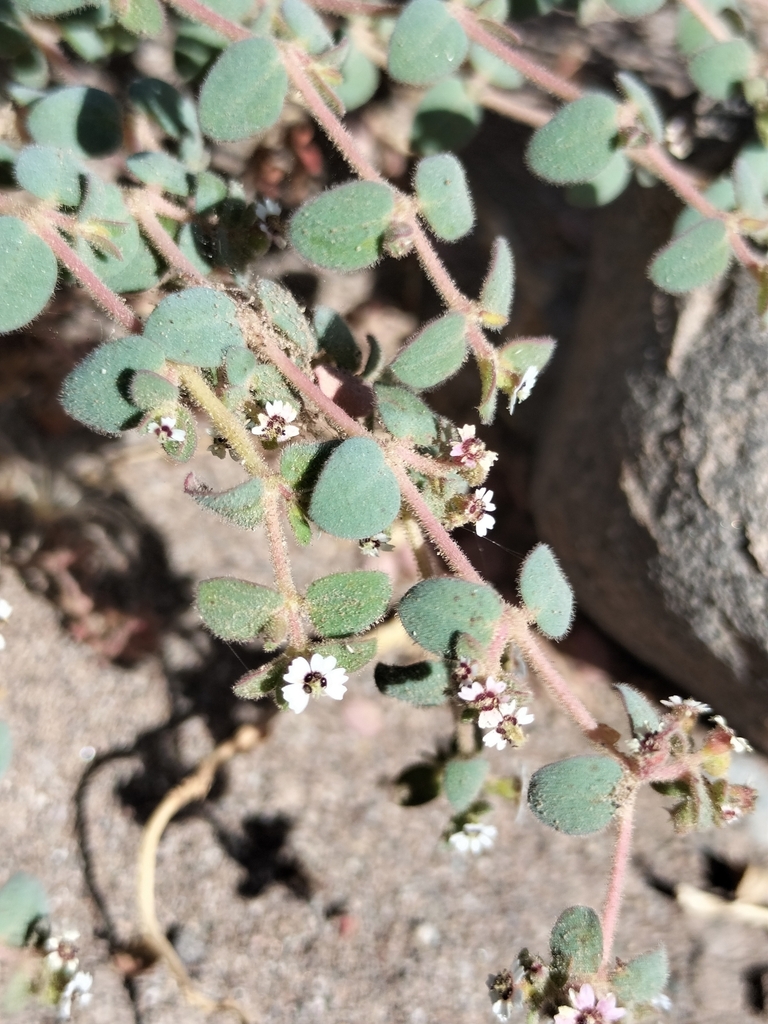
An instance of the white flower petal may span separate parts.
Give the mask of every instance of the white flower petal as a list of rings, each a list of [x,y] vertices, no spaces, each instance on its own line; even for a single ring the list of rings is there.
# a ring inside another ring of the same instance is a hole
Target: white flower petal
[[[478,725],[480,729],[495,729],[503,719],[501,712],[495,708],[482,711],[478,718]]]
[[[486,733],[483,738],[484,745],[501,750],[507,745],[507,741],[505,737],[495,729]]]
[[[4,599],[0,599],[0,621],[7,621],[12,613],[13,609],[9,602]]]
[[[475,525],[477,535],[481,537],[485,536],[489,529],[492,529],[495,524],[495,518],[489,514],[485,514],[481,518]]]
[[[327,677],[335,668],[337,663],[335,656],[324,656],[318,653],[313,653],[310,660],[309,664],[311,671],[319,673]]]
[[[282,694],[284,699],[292,711],[297,714],[303,712],[306,708],[309,702],[309,694],[305,691],[303,683],[296,682],[282,687]]]
[[[476,433],[476,427],[472,424],[465,424],[464,426],[458,429],[459,436],[462,442],[475,437]]]
[[[304,657],[296,657],[290,664],[287,671],[282,678],[289,684],[303,684],[305,678],[312,670],[309,662]]]
[[[495,680],[494,677],[490,676],[486,679],[485,688],[495,695],[499,695],[506,690],[506,683]]]
[[[186,431],[182,429],[178,428],[174,428],[171,432],[170,436],[170,440],[175,442],[182,443],[186,440]]]
[[[458,851],[462,853],[468,852],[470,847],[470,839],[463,831],[452,834],[449,838],[449,843]]]
[[[484,691],[484,687],[478,681],[474,681],[469,685],[465,685],[457,692],[460,699],[470,702],[476,700]]]
[[[336,673],[332,674],[335,678],[326,677],[326,685],[324,689],[325,694],[332,699],[337,700],[341,700],[344,696],[347,690],[345,683],[346,675],[341,679],[337,678],[337,673],[341,670],[336,670]]]

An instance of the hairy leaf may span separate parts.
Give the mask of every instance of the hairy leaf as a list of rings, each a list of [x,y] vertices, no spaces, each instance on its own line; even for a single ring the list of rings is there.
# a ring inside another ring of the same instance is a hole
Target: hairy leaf
[[[333,47],[333,38],[319,15],[303,0],[283,0],[281,7],[281,13],[288,27],[295,37],[301,42],[310,54],[317,54]]]
[[[466,354],[466,317],[457,313],[448,313],[424,327],[399,353],[390,367],[392,374],[403,383],[417,390],[433,387],[453,376],[460,369]]]
[[[616,790],[623,776],[621,766],[611,758],[599,755],[583,755],[548,764],[536,771],[531,778],[528,790],[528,804],[535,815],[545,824],[559,831],[572,835],[585,835],[600,831],[608,825],[618,810]]]
[[[474,222],[474,210],[462,164],[451,154],[441,154],[422,159],[417,166],[414,183],[421,212],[435,234],[440,238],[451,241],[461,238],[471,230]]]
[[[378,68],[351,42],[346,57],[340,69],[343,78],[342,82],[335,86],[335,92],[348,111],[355,110],[367,103],[374,95],[379,85],[380,75]]]
[[[77,206],[81,198],[80,167],[77,161],[68,153],[49,146],[30,145],[22,149],[15,166],[15,176],[20,186],[39,198],[63,206]]]
[[[257,637],[263,626],[282,606],[284,602],[282,595],[272,589],[234,578],[221,577],[203,581],[199,584],[197,596],[197,607],[205,625],[216,635],[225,640],[246,641]]]
[[[561,639],[569,630],[574,615],[574,602],[573,593],[565,575],[556,560],[550,548],[544,544],[538,544],[527,556],[522,566],[519,583],[521,597],[528,610],[533,614],[538,627],[547,636],[553,639]]]
[[[650,279],[660,288],[672,294],[682,294],[707,283],[724,273],[732,259],[726,226],[721,220],[704,219],[674,239],[657,254],[649,268]]]
[[[314,311],[313,318],[315,331],[321,348],[333,359],[337,366],[355,372],[359,370],[362,359],[362,354],[349,328],[343,318],[334,310],[325,306],[317,306]]]
[[[197,504],[243,529],[253,529],[263,520],[263,482],[257,478],[252,478],[228,490],[221,492],[212,492],[210,488],[199,485],[190,474],[185,483],[185,492],[194,498]]]
[[[456,813],[461,813],[468,809],[476,800],[482,788],[488,773],[490,765],[486,759],[479,757],[469,759],[463,758],[454,758],[446,763],[443,778],[443,786],[445,794]]]
[[[410,0],[402,10],[390,40],[388,56],[388,70],[395,79],[410,85],[429,86],[446,77],[459,68],[467,54],[468,40],[461,25],[450,14],[448,6],[440,0]]]
[[[276,282],[268,279],[260,279],[257,286],[257,292],[264,311],[271,322],[307,355],[313,354],[316,350],[316,339],[301,308],[288,290]]]
[[[51,92],[34,106],[27,120],[27,129],[36,143],[70,151],[81,159],[107,156],[119,148],[122,141],[122,126],[120,109],[112,96],[102,91],[86,86],[73,86]]]
[[[513,298],[515,278],[513,254],[507,238],[500,236],[494,240],[489,268],[479,298],[479,303],[483,325],[492,330],[499,330],[508,322]]]
[[[398,611],[402,624],[410,636],[425,649],[433,653],[450,657],[459,634],[467,634],[481,643],[489,643],[495,624],[502,612],[502,603],[496,592],[489,587],[457,579],[439,578],[422,581],[410,589],[401,600]]]
[[[626,684],[616,684],[615,688],[620,694],[629,718],[633,734],[636,738],[641,738],[647,734],[660,731],[662,727],[662,721],[657,711],[649,701],[640,693],[632,687]]]
[[[215,367],[221,364],[226,350],[232,346],[244,346],[244,340],[236,319],[237,308],[232,300],[221,292],[201,286],[166,296],[150,315],[145,327],[145,335],[160,347],[168,359],[185,364],[203,367]]]
[[[321,470],[310,501],[309,513],[313,521],[324,531],[338,537],[357,540],[372,536],[386,529],[397,516],[400,506],[400,493],[396,478],[387,465],[378,444],[371,438],[352,438],[342,442],[332,453]]]
[[[355,571],[357,572],[338,573],[315,580],[309,587],[306,594],[307,608],[314,627],[322,637],[340,637],[363,632],[384,615],[391,597],[391,582],[385,573],[377,571]]]
[[[394,436],[401,438],[409,438],[418,444],[431,444],[435,439],[437,428],[435,415],[421,398],[408,389],[379,382],[374,385],[378,411],[383,423]]]
[[[18,218],[2,216],[0,220],[0,280],[2,284],[0,291],[0,333],[5,333],[18,329],[31,321],[44,309],[53,293],[57,278],[57,262],[51,249]]]
[[[664,119],[652,92],[641,80],[628,72],[619,72],[616,76],[616,80],[627,97],[635,106],[643,123],[653,139],[658,142],[662,142],[664,137]]]
[[[148,411],[157,409],[170,404],[174,405],[178,402],[179,392],[178,387],[162,376],[149,370],[139,369],[133,375],[128,388],[130,400],[137,408]]]
[[[133,154],[126,159],[126,163],[130,171],[142,182],[152,185],[158,185],[165,191],[178,196],[186,197],[189,193],[189,183],[187,171],[182,163],[164,152],[144,152]]]
[[[454,76],[434,86],[426,93],[417,107],[412,130],[411,144],[416,153],[427,156],[447,151],[458,151],[474,137],[482,118],[482,110],[470,96],[463,81]]]
[[[584,906],[574,906],[568,908],[561,914],[553,927],[550,937],[550,947],[553,965],[559,970],[571,976],[587,975],[594,974],[600,967],[603,950],[603,936],[599,917],[592,908]]]
[[[611,158],[607,166],[591,181],[570,186],[567,193],[568,201],[576,207],[589,208],[607,205],[619,196],[631,181],[632,175],[632,166],[622,151],[616,151]]]
[[[558,184],[572,184],[590,181],[603,171],[613,156],[615,139],[617,134],[619,105],[609,97],[599,94],[589,94],[562,107],[554,117],[534,134],[527,148],[527,160],[532,170],[547,181]]]
[[[640,955],[622,966],[610,976],[610,986],[620,1005],[650,1004],[665,989],[669,976],[669,960],[664,946]]]
[[[202,87],[199,108],[200,122],[204,132],[217,141],[236,141],[264,131],[277,121],[282,109],[288,86],[287,74],[277,47],[270,38],[257,37],[234,43],[225,50],[211,70]]]
[[[446,691],[449,683],[449,672],[443,661],[425,661],[404,666],[380,663],[376,665],[374,676],[377,687],[384,694],[404,701],[413,705],[426,707],[444,705],[447,699]]]
[[[736,38],[723,42],[718,42],[698,52],[689,63],[689,73],[694,83],[705,94],[715,100],[725,101],[735,86],[746,79],[752,72],[755,59],[754,51],[744,39]]]
[[[309,262],[325,268],[347,272],[364,268],[376,262],[381,256],[385,234],[394,213],[394,194],[386,184],[356,180],[327,191],[303,206],[294,214],[290,226],[290,238],[300,255]]]

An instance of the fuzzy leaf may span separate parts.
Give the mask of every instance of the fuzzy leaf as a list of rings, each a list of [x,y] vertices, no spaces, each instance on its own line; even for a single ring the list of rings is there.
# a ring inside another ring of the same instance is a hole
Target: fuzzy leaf
[[[0,278],[2,285],[0,292],[0,334],[13,331],[29,323],[44,309],[52,295],[56,284],[58,268],[54,254],[47,245],[18,218],[2,216],[0,220]]]
[[[517,377],[525,374],[526,370],[532,367],[541,372],[548,364],[556,348],[556,342],[549,338],[540,338],[531,340],[517,339],[507,343],[498,351],[498,365],[503,374],[511,374]]]
[[[527,150],[527,160],[532,170],[547,181],[557,184],[572,184],[591,181],[608,165],[614,152],[614,143],[618,130],[619,105],[609,97],[599,94],[589,94],[562,107],[550,121],[534,133]]]
[[[338,442],[327,441],[325,442],[295,443],[284,449],[282,455],[280,465],[280,471],[284,479],[293,487],[299,489],[306,489],[314,486],[321,470],[330,455],[338,446]]]
[[[377,382],[374,387],[378,411],[383,423],[394,436],[401,438],[409,438],[418,444],[426,445],[432,443],[435,439],[437,428],[434,414],[421,398],[406,388]]]
[[[633,734],[636,738],[641,738],[649,733],[657,732],[662,729],[662,721],[657,711],[645,697],[632,687],[626,684],[616,684],[615,688],[619,693],[623,702],[629,718]]]
[[[238,698],[258,700],[274,692],[281,682],[288,663],[286,658],[277,658],[264,665],[241,676],[233,688],[233,692]]]
[[[681,6],[678,12],[677,43],[678,47],[683,54],[689,56],[714,43],[715,39],[696,16],[685,8]],[[732,0],[702,0],[703,5],[714,14],[716,14],[732,5]]]
[[[356,640],[348,639],[343,642],[329,642],[313,645],[312,650],[326,657],[331,656],[335,657],[338,665],[350,673],[358,671],[375,657],[377,648],[377,639]]]
[[[263,520],[263,482],[257,478],[252,478],[226,491],[214,493],[210,488],[200,485],[190,475],[185,482],[185,492],[194,498],[198,505],[219,515],[243,529],[253,529]]]
[[[144,113],[155,121],[170,138],[179,141],[186,135],[199,133],[197,117],[194,105],[189,98],[184,96],[175,88],[161,79],[151,78],[141,78],[129,86],[129,94],[131,101]]]
[[[380,75],[377,67],[351,42],[346,57],[340,69],[343,78],[342,82],[335,86],[336,94],[343,104],[347,111],[355,110],[367,103],[374,95],[379,85]]]
[[[519,583],[519,588],[522,599],[528,610],[534,615],[537,626],[544,634],[552,639],[561,639],[569,630],[574,615],[574,602],[573,593],[565,575],[556,560],[550,548],[544,544],[538,544],[527,556],[522,566]]]
[[[396,478],[387,465],[378,444],[372,438],[352,438],[342,442],[331,454],[321,471],[310,501],[309,510],[310,517],[321,529],[333,536],[356,540],[372,536],[386,529],[398,515],[400,506],[400,493]]]
[[[515,278],[514,262],[511,248],[506,238],[499,236],[494,240],[489,267],[479,298],[482,324],[492,330],[499,330],[508,322],[513,298]]]
[[[244,346],[244,340],[236,319],[237,309],[233,301],[222,292],[203,287],[196,287],[166,296],[150,315],[145,327],[145,336],[156,342],[168,359],[185,364],[202,367],[215,367],[221,364],[226,350],[232,346]]]
[[[338,573],[315,580],[307,590],[306,597],[308,613],[318,634],[325,637],[341,637],[363,632],[384,615],[391,597],[391,582],[385,573],[377,571],[357,571],[345,573]]]
[[[390,366],[391,373],[403,383],[417,390],[434,387],[455,374],[463,363],[466,353],[466,319],[462,314],[448,313],[425,327],[402,349]]]
[[[456,579],[440,578],[422,581],[410,589],[401,600],[398,611],[402,624],[410,636],[425,649],[433,653],[450,657],[459,634],[467,634],[481,643],[488,643],[503,607],[499,597],[490,587]]]
[[[182,163],[164,152],[144,152],[133,154],[126,159],[126,163],[130,171],[142,182],[152,185],[158,185],[165,191],[174,195],[185,197],[189,194],[189,183],[187,171]]]
[[[528,789],[528,803],[534,814],[546,825],[570,835],[585,835],[600,831],[608,825],[618,810],[615,791],[623,776],[621,766],[611,758],[599,755],[584,755],[570,758],[546,765],[533,774]]]
[[[128,392],[131,403],[139,409],[148,411],[155,410],[170,404],[177,404],[179,395],[179,388],[162,376],[149,370],[139,369],[133,375],[128,388]]]
[[[0,943],[20,948],[24,945],[35,922],[48,914],[48,901],[46,893],[38,879],[25,872],[16,872],[0,889]]]
[[[197,596],[197,607],[203,621],[210,631],[224,640],[237,641],[247,641],[255,638],[267,622],[282,606],[284,602],[282,595],[272,589],[234,578],[222,577],[203,581],[199,584]]]
[[[559,970],[571,976],[587,975],[594,974],[600,967],[603,950],[603,938],[601,925],[598,916],[592,908],[584,906],[574,906],[566,909],[560,916],[553,927],[550,938],[550,947],[553,965]]]
[[[280,116],[288,87],[288,79],[279,50],[271,39],[264,37],[254,37],[230,45],[219,58],[204,82],[200,95],[199,112],[200,122],[204,132],[218,142],[237,141],[262,132],[273,125]]]
[[[478,411],[482,425],[487,425],[493,422],[496,410],[498,395],[498,369],[495,354],[493,358],[481,356],[477,361],[481,385],[481,394]]]
[[[13,746],[9,727],[5,721],[0,721],[0,779],[6,772],[10,764]]]
[[[467,54],[468,40],[462,27],[452,16],[447,5],[439,0],[410,0],[402,10],[390,39],[388,57],[388,69],[393,78],[404,83],[417,86],[430,86],[459,68]]]
[[[48,146],[31,145],[22,149],[15,166],[15,177],[20,186],[41,199],[63,206],[77,206],[81,200],[80,167],[76,160],[70,154]]]
[[[302,508],[296,502],[289,502],[287,506],[287,518],[292,531],[295,538],[300,545],[305,546],[311,542],[312,536],[311,525]]]
[[[65,379],[62,394],[62,405],[68,414],[97,432],[113,435],[137,425],[141,418],[141,412],[128,398],[131,379],[135,370],[161,371],[164,363],[163,353],[154,342],[143,336],[127,336],[101,345],[87,356]]]
[[[153,38],[157,37],[162,32],[164,25],[163,10],[158,0],[113,0],[112,6],[118,21],[123,28],[135,35]]]
[[[325,192],[299,209],[293,216],[290,226],[290,239],[302,258],[320,267],[347,272],[364,268],[375,263],[381,256],[385,233],[394,212],[394,194],[387,185],[365,181],[348,182]]]
[[[727,211],[735,209],[736,205],[736,199],[734,186],[730,176],[724,176],[716,180],[701,194],[720,210]],[[678,216],[673,227],[672,236],[674,238],[682,234],[695,225],[703,222],[706,218],[692,207],[686,206]]]
[[[204,171],[198,175],[195,192],[195,212],[200,213],[208,211],[226,198],[227,194],[226,182],[217,175],[209,171]]]
[[[684,233],[675,238],[656,255],[649,268],[650,278],[658,287],[672,294],[682,294],[707,283],[724,273],[731,260],[731,251],[728,241],[727,229],[722,221],[711,219],[701,221]]]
[[[582,208],[592,208],[607,205],[619,196],[631,181],[632,175],[632,166],[622,151],[617,150],[612,156],[607,166],[591,181],[570,186],[567,193],[568,200],[572,205]]]
[[[441,154],[422,159],[417,166],[414,182],[416,194],[422,214],[435,234],[442,239],[454,241],[466,235],[472,228],[474,221],[474,210],[463,167],[455,157],[449,154]]]
[[[105,92],[85,86],[73,86],[51,92],[34,106],[27,120],[27,129],[36,143],[70,151],[76,156],[83,159],[107,156],[118,149],[122,142],[122,126],[120,109],[114,99]]]
[[[511,67],[502,60],[483,47],[478,44],[471,44],[469,54],[470,61],[475,70],[491,85],[506,90],[512,90],[519,89],[525,82],[524,76],[516,69]]]
[[[637,19],[654,13],[662,7],[666,0],[606,0],[608,6],[623,18],[632,19]]]
[[[15,0],[15,4],[22,12],[37,17],[50,18],[73,12],[86,7],[96,6],[98,0]]]
[[[735,86],[746,79],[752,72],[755,56],[754,52],[747,42],[740,37],[723,42],[718,42],[697,53],[689,63],[689,73],[695,85],[705,94],[715,100],[725,101]]]
[[[349,370],[354,373],[359,370],[362,359],[362,354],[349,328],[344,320],[337,312],[326,306],[317,306],[314,311],[313,318],[315,330],[320,347],[332,358],[338,367]]]
[[[435,85],[423,97],[416,111],[412,130],[411,145],[415,152],[426,156],[448,151],[458,151],[473,138],[482,119],[482,110],[470,97],[464,82],[454,76]]]
[[[282,16],[291,32],[303,45],[309,54],[318,54],[332,47],[333,39],[321,17],[303,0],[283,0],[281,7]]]
[[[475,801],[483,786],[490,767],[489,762],[480,756],[471,759],[461,758],[454,758],[446,763],[443,778],[443,786],[445,793],[455,812],[460,814],[468,809]]]
[[[236,345],[227,349],[224,354],[224,363],[228,384],[235,386],[245,385],[250,379],[257,367],[257,360],[251,351],[245,347]]]
[[[639,79],[628,72],[619,72],[616,76],[616,80],[626,96],[635,106],[643,123],[653,139],[658,142],[662,142],[664,135],[664,120],[655,98],[649,87]]]
[[[610,978],[610,988],[616,994],[619,1005],[649,1004],[665,989],[669,976],[669,965],[667,953],[664,946],[636,957],[614,972]]]
[[[269,401],[281,400],[297,407],[298,403],[295,396],[277,369],[271,364],[265,364],[257,362],[249,380],[249,388],[257,400],[263,404]]]
[[[271,322],[307,355],[313,354],[316,350],[316,339],[301,308],[288,290],[276,282],[266,279],[260,279],[257,286],[257,292],[264,311]]]
[[[446,692],[450,680],[448,670],[443,661],[425,661],[404,666],[379,663],[375,669],[374,676],[377,687],[384,694],[417,706],[439,706],[445,704],[447,699]]]

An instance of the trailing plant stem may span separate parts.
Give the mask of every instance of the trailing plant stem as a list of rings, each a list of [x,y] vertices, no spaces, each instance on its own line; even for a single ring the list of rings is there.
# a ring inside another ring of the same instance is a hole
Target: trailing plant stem
[[[700,0],[678,0],[702,25],[713,37],[718,42],[725,42],[733,38],[727,26]]]
[[[626,881],[626,877],[631,855],[637,788],[620,810],[618,821],[618,832],[615,845],[613,863],[602,916],[603,950],[601,973],[606,974],[610,964],[618,919]]]
[[[138,201],[132,201],[130,205],[131,211],[138,222],[142,231],[162,256],[186,278],[191,282],[197,285],[203,285],[207,283],[206,278],[200,271],[176,245],[162,225],[153,209]]]
[[[227,38],[234,42],[245,40],[252,35],[250,30],[228,19],[197,0],[165,0],[183,14],[194,20],[207,25]]]
[[[307,637],[300,614],[300,598],[293,579],[285,536],[282,526],[282,502],[278,487],[279,481],[275,479],[267,484],[264,495],[264,521],[270,548],[271,559],[278,589],[285,599],[288,613],[288,645],[300,651],[306,647]]]

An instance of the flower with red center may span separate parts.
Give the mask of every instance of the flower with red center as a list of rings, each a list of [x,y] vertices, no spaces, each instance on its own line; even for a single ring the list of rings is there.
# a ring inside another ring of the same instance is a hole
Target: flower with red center
[[[500,697],[506,690],[506,684],[498,681],[489,676],[484,683],[476,681],[462,687],[458,693],[458,697],[479,711],[478,725],[482,729],[488,729],[493,728],[501,722],[503,717],[499,709]]]
[[[626,1010],[616,1006],[616,997],[610,993],[598,999],[592,985],[584,983],[579,990],[569,989],[569,995],[571,1006],[560,1006],[559,1011],[554,1020],[554,1024],[612,1024],[625,1016]]]
[[[156,435],[164,443],[170,441],[178,443],[183,443],[186,438],[186,431],[176,427],[176,417],[161,417],[160,422],[154,421],[150,422],[147,426],[147,431]]]
[[[293,425],[298,413],[288,402],[278,401],[266,402],[266,412],[258,414],[258,424],[250,428],[253,434],[263,437],[265,441],[275,444],[284,442],[300,433],[299,428]]]
[[[466,424],[458,430],[460,440],[452,445],[450,452],[451,457],[457,461],[464,467],[468,469],[481,468],[487,473],[498,457],[497,453],[488,451],[484,443],[479,439],[475,437],[476,429],[474,425]]]
[[[499,719],[483,737],[484,745],[501,750],[509,743],[515,746],[521,745],[525,738],[522,732],[522,726],[527,725],[534,721],[534,715],[528,711],[526,706],[518,708],[516,700],[499,703],[498,708]]]
[[[336,657],[330,656],[324,657],[315,652],[309,661],[303,657],[297,657],[291,662],[283,679],[288,685],[282,687],[282,695],[291,710],[298,714],[307,707],[310,697],[324,694],[335,700],[341,700],[346,692],[347,673],[343,667],[337,667]]]
[[[497,509],[493,501],[493,491],[484,488],[479,488],[467,499],[463,512],[468,521],[474,523],[477,535],[483,537],[495,525],[495,518],[488,513]]]

